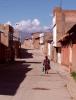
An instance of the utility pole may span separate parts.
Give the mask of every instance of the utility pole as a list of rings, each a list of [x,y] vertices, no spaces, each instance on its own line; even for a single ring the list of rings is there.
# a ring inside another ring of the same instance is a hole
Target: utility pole
[[[61,9],[62,7],[62,0],[60,0],[60,5],[59,5]]]

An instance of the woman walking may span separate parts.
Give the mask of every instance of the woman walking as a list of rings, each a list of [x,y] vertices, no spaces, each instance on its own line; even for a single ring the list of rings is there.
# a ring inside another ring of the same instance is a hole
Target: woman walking
[[[48,70],[50,69],[50,61],[46,55],[44,60],[43,63],[45,74],[48,74]]]

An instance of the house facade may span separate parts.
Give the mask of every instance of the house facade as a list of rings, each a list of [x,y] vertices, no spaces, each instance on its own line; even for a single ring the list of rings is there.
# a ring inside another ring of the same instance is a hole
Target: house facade
[[[23,48],[28,49],[33,49],[32,38],[30,37],[26,37],[24,40],[23,44],[22,45]]]
[[[15,58],[20,58],[20,54],[21,44],[19,33],[19,31],[18,30],[14,30],[13,39],[13,46],[15,54]]]
[[[32,39],[33,49],[40,49],[40,32],[34,32],[36,33],[32,33]]]
[[[4,24],[0,24],[0,32],[1,30],[0,35],[0,62],[2,62],[13,61],[14,59],[14,55],[13,42],[13,36],[14,30],[12,26]]]
[[[52,36],[51,32],[45,32],[44,37],[44,54],[49,56],[50,58],[51,50],[51,43],[50,45],[51,42],[50,41],[52,40]]]
[[[66,65],[66,68],[69,69],[70,69],[70,65],[72,64],[69,65],[69,59],[71,63],[72,60],[71,56],[72,58],[72,52],[71,47],[64,46],[63,47],[59,41],[58,43],[59,40],[67,36],[67,34],[66,34],[68,30],[70,30],[76,22],[76,10],[65,10],[58,7],[56,7],[53,12],[53,16],[54,14],[53,19],[53,27],[54,25],[53,32],[53,42],[54,52],[54,56],[53,60],[58,63]],[[66,45],[67,40],[65,43]]]
[[[64,64],[68,67],[69,71],[76,71],[76,59],[75,61],[76,57],[76,24],[74,25],[70,28],[71,29],[67,31],[67,35],[62,38],[59,42],[61,43],[62,49],[62,64]]]
[[[52,55],[51,51],[51,47],[52,47],[51,43],[52,37],[52,33],[50,32],[37,32],[39,33],[34,33],[32,34],[32,38],[33,48],[36,49],[40,49],[42,53],[44,56],[47,55],[50,57],[51,53]]]
[[[40,49],[42,52],[43,54],[44,52],[44,32],[41,32],[39,36],[40,38]]]

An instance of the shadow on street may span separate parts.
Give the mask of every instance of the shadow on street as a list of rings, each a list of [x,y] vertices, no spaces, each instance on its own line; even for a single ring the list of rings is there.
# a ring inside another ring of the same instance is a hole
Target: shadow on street
[[[19,57],[24,58],[33,58],[33,54],[32,53],[28,53],[28,50],[26,49],[21,48],[20,52],[21,56]]]
[[[32,68],[29,68],[30,64],[27,64],[23,61],[21,61],[17,62],[19,61],[15,62],[11,64],[2,64],[4,65],[0,64],[0,95],[15,95],[15,94],[17,90],[20,85],[20,84],[24,79],[26,76],[26,74],[27,72],[32,70]]]
[[[43,62],[38,62],[34,61],[26,62],[25,60],[25,63],[30,63],[39,64]]]

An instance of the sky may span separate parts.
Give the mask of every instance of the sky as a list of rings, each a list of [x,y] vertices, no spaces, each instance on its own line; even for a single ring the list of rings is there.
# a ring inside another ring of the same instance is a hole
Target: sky
[[[5,23],[10,24],[17,28],[18,29],[22,30],[26,30],[28,32],[32,32],[38,30],[36,31],[41,30],[45,30],[49,28],[50,26],[51,28],[52,20],[52,16],[53,18],[52,14],[54,7],[59,6],[60,6],[65,9],[76,9],[76,0],[4,0],[0,0],[0,23]],[[62,1],[62,3],[60,2]]]

